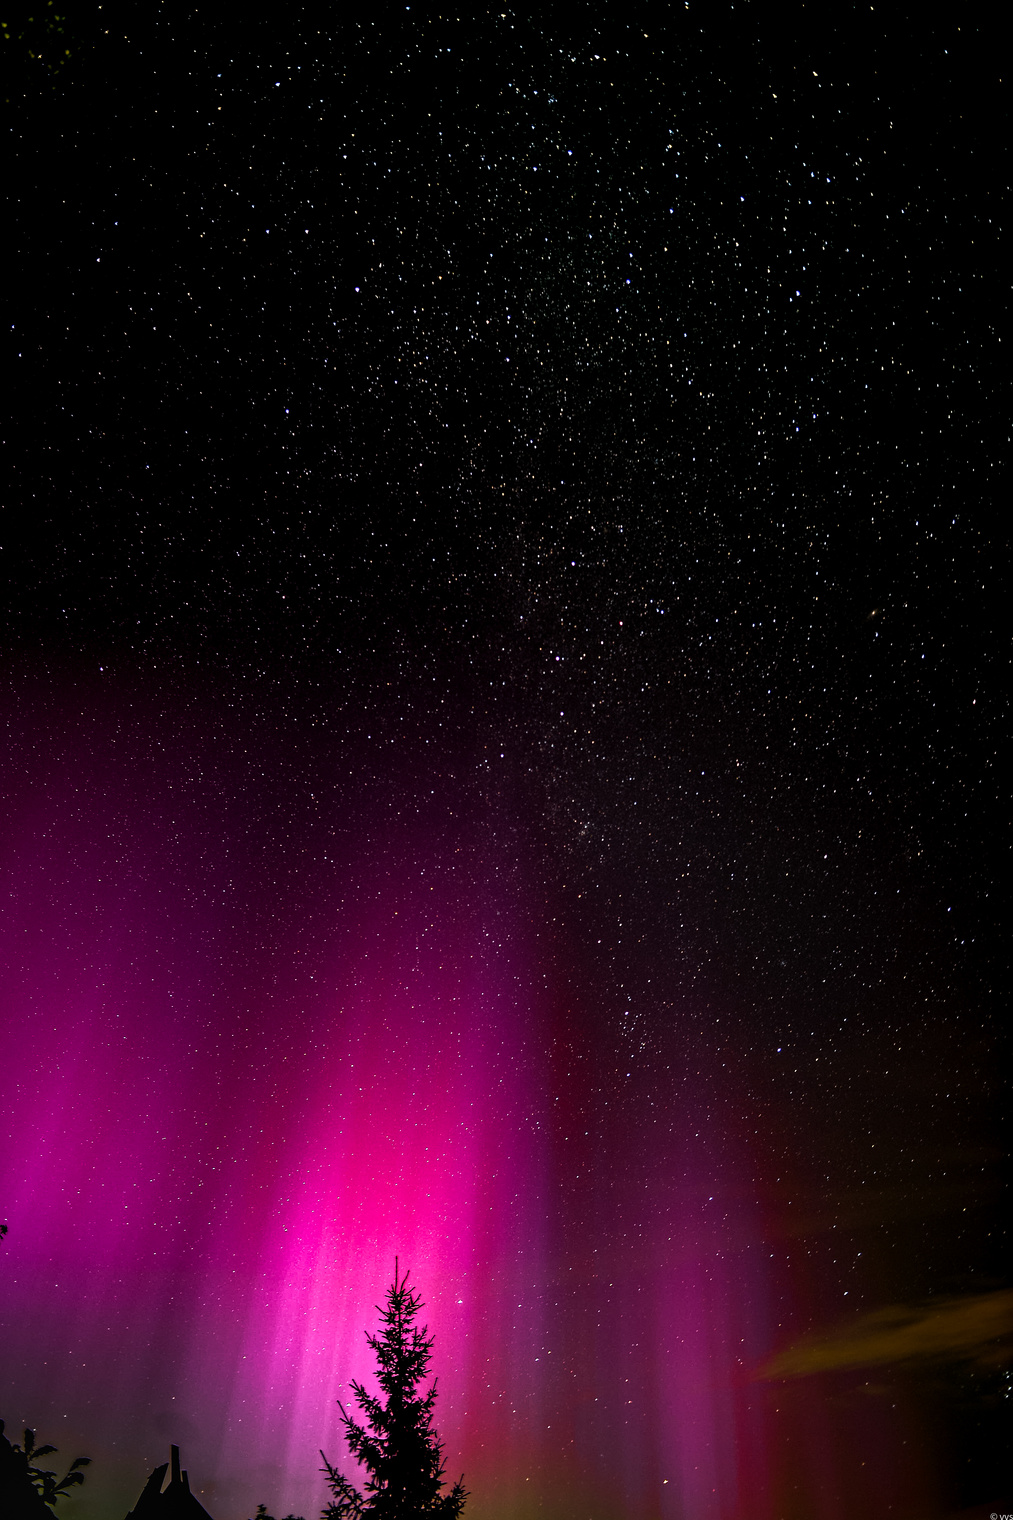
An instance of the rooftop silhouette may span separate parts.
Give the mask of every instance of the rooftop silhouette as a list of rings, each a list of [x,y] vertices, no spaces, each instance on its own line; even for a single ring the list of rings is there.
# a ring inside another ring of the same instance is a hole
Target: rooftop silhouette
[[[153,1470],[137,1502],[124,1520],[212,1520],[208,1513],[191,1491],[187,1471],[181,1470],[179,1447],[172,1444],[170,1463],[161,1464]],[[171,1465],[170,1481],[166,1487],[161,1486]]]

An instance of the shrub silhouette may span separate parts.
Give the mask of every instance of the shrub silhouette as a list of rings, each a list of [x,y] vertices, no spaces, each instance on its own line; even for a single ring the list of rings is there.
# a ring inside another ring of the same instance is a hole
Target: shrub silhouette
[[[84,1482],[84,1475],[79,1469],[90,1464],[90,1458],[80,1456],[74,1460],[63,1478],[58,1481],[55,1472],[38,1466],[38,1461],[58,1451],[53,1445],[36,1445],[34,1429],[25,1429],[23,1445],[9,1442],[5,1435],[5,1422],[0,1420],[0,1509],[4,1515],[47,1515],[58,1499],[67,1495],[71,1489]]]

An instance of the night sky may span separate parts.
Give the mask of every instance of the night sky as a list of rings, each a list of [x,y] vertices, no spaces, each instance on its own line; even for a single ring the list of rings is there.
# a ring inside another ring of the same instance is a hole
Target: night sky
[[[1010,1274],[1002,1195],[998,772],[1008,616],[1000,595],[997,232],[998,43],[974,8],[692,3],[505,10],[285,5],[259,18],[180,7],[16,6],[4,27],[9,265],[2,582],[2,946],[0,1416],[93,1463],[66,1520],[119,1520],[174,1441],[213,1520],[320,1511],[319,1447],[348,1471],[336,1400],[374,1365],[365,1341],[398,1257],[426,1301],[450,1479],[464,1471],[472,1520],[909,1520],[1010,1508]]]

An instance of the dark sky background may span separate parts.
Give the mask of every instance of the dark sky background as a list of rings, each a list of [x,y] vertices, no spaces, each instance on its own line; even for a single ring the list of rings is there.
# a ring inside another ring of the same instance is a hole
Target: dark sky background
[[[121,1515],[174,1439],[214,1520],[320,1508],[319,1446],[342,1457],[334,1399],[370,1366],[362,1337],[399,1252],[430,1307],[450,1475],[464,1469],[475,1520],[838,1520],[1009,1509],[1009,1274],[1002,1202],[996,776],[1007,648],[999,633],[997,234],[998,45],[978,10],[694,4],[439,12],[434,6],[289,7],[238,21],[205,9],[72,6],[4,24],[12,253],[3,532],[5,1216],[2,1415],[96,1458],[68,1520]]]

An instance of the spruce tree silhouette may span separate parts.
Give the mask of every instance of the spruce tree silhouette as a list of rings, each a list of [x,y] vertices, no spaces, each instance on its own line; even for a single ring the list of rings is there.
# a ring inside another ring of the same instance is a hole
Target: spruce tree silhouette
[[[321,1520],[358,1520],[362,1517],[377,1517],[381,1520],[417,1520],[437,1516],[452,1520],[461,1515],[468,1494],[459,1480],[448,1493],[444,1490],[442,1445],[433,1426],[433,1409],[437,1393],[436,1380],[423,1395],[417,1389],[428,1373],[434,1338],[428,1335],[428,1327],[417,1328],[414,1323],[423,1300],[407,1286],[408,1271],[400,1278],[396,1259],[394,1282],[388,1291],[386,1309],[379,1309],[383,1327],[378,1335],[365,1337],[378,1361],[378,1379],[386,1402],[369,1394],[359,1382],[350,1385],[369,1428],[355,1422],[340,1403],[348,1444],[355,1458],[369,1473],[364,1496],[331,1464],[321,1450],[327,1482],[335,1497],[322,1513]]]

